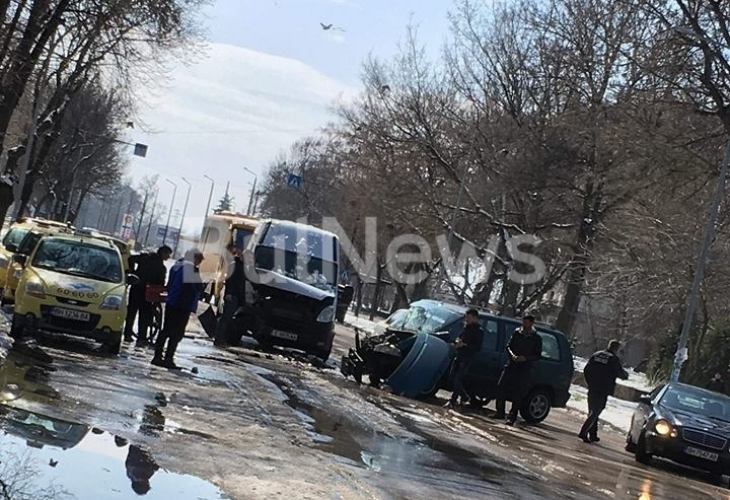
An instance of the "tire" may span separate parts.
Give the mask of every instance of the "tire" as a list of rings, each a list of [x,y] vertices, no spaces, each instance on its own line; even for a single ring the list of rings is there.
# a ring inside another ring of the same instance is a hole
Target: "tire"
[[[10,336],[15,339],[20,339],[24,337],[25,329],[20,319],[14,314],[12,320],[10,332]]]
[[[643,432],[635,446],[634,456],[636,461],[642,464],[647,465],[651,462],[652,456],[651,454],[647,453],[646,448],[645,438]]]
[[[110,354],[116,356],[121,352],[122,336],[121,330],[117,336],[108,343],[105,344],[106,351]]]
[[[534,389],[525,400],[520,410],[520,413],[523,419],[530,424],[538,424],[546,419],[550,412],[552,404],[552,398],[550,393],[544,389]]]
[[[328,347],[330,348],[314,351],[310,353],[319,358],[324,362],[327,362],[331,354],[332,348],[332,346]]]
[[[630,453],[635,453],[636,449],[636,445],[637,444],[633,443],[633,439],[630,432],[627,435],[626,441],[625,450]]]

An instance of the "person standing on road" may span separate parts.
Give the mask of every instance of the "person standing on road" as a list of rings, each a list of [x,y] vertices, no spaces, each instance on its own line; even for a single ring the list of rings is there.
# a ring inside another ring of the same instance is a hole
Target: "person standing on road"
[[[478,309],[470,308],[465,315],[465,326],[463,331],[455,343],[456,351],[456,356],[452,365],[451,372],[451,376],[453,387],[452,395],[450,400],[446,405],[447,408],[454,408],[461,397],[461,405],[468,403],[470,399],[465,390],[464,383],[476,355],[481,348],[483,339],[483,331],[478,321],[479,317]]]
[[[228,266],[224,291],[224,296],[223,311],[218,321],[216,328],[214,345],[223,347],[229,344],[228,331],[231,321],[239,307],[243,306],[245,301],[245,274],[243,261],[241,257],[242,249],[232,243],[227,246],[228,253],[233,257]]]
[[[542,339],[534,328],[534,316],[528,314],[523,317],[522,326],[516,329],[512,336],[507,349],[509,357],[498,384],[498,396],[496,404],[497,413],[494,418],[502,420],[506,419],[507,425],[514,425],[517,419],[518,413],[525,397],[531,368],[534,362],[540,360],[542,353]],[[512,405],[509,415],[505,415],[507,398],[512,400]]]
[[[131,343],[133,336],[133,328],[135,320],[139,315],[137,341],[137,347],[145,347],[148,343],[147,337],[149,329],[153,322],[154,312],[154,305],[146,300],[146,290],[148,285],[165,285],[167,271],[164,263],[172,254],[172,249],[164,244],[154,253],[144,253],[128,258],[130,272],[138,276],[140,283],[130,287],[127,312],[125,323],[124,340]]]
[[[197,248],[187,251],[183,259],[178,260],[170,271],[168,283],[168,296],[166,304],[163,330],[159,333],[155,348],[155,353],[151,364],[171,369],[179,369],[174,362],[174,358],[179,342],[183,339],[190,315],[197,312],[198,303],[202,294],[204,287],[199,274],[199,267],[203,260],[203,254]],[[165,352],[165,343],[168,347]]]
[[[589,414],[579,434],[580,438],[587,443],[596,443],[600,441],[597,434],[599,418],[606,406],[608,397],[614,393],[616,384],[616,378],[628,379],[628,374],[623,367],[620,359],[617,354],[620,348],[620,342],[616,340],[611,340],[606,350],[599,351],[593,354],[584,369],[584,375],[588,388],[588,400]]]
[[[720,393],[725,394],[726,390],[726,385],[723,379],[722,374],[718,372],[714,376],[712,380],[707,384],[706,388],[711,391]]]

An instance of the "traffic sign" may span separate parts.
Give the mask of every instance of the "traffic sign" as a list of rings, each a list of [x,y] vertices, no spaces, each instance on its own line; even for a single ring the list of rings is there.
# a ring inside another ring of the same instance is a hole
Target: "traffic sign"
[[[300,189],[302,182],[302,177],[296,174],[288,174],[287,179],[287,185],[296,189]]]

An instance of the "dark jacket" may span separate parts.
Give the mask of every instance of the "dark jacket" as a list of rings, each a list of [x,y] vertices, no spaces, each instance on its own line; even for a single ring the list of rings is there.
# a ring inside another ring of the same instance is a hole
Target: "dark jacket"
[[[200,277],[199,270],[192,262],[186,261],[181,259],[177,261],[170,271],[167,287],[168,293],[166,304],[173,307],[187,310],[191,312],[197,312],[197,307],[204,288]]]
[[[473,356],[481,349],[483,338],[483,331],[481,327],[478,323],[473,323],[475,324],[466,325],[459,337],[464,344],[464,345],[457,349],[457,356]]]
[[[239,301],[243,301],[245,297],[245,276],[244,265],[242,259],[236,256],[229,264],[227,272],[227,277],[225,283],[225,294],[235,296]]]
[[[610,351],[606,350],[602,350],[593,354],[589,360],[584,370],[584,376],[589,390],[600,394],[613,395],[615,390],[616,382],[616,377],[624,380],[628,379],[628,373],[623,368],[619,357]]]
[[[723,395],[726,391],[726,387],[725,383],[723,379],[717,379],[713,378],[707,385],[707,389],[714,392],[723,393]]]
[[[542,338],[534,329],[529,332],[524,332],[522,327],[515,330],[508,345],[509,352],[517,356],[524,356],[527,360],[523,362],[517,362],[512,360],[511,355],[508,362],[507,368],[514,371],[526,371],[530,369],[533,363],[541,358],[542,354]]]
[[[140,278],[141,284],[145,285],[149,284],[154,285],[164,285],[166,280],[167,270],[161,257],[156,253],[146,253],[129,257],[129,270]]]

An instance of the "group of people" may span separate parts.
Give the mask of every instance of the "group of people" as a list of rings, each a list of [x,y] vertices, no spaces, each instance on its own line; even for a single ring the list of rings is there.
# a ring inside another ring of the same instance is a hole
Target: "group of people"
[[[157,304],[147,296],[149,288],[166,286],[167,294],[163,325],[154,342],[154,354],[151,364],[170,369],[180,369],[173,361],[177,348],[185,333],[190,315],[197,312],[198,303],[202,296],[204,287],[200,275],[199,267],[203,260],[203,253],[196,249],[190,250],[180,259],[175,262],[168,275],[165,263],[172,255],[172,249],[164,245],[154,253],[146,253],[130,257],[129,266],[130,271],[139,277],[139,282],[130,288],[124,338],[125,342],[132,342],[134,333],[133,328],[137,319],[137,335],[136,346],[143,347],[150,345],[150,329],[152,325]]]
[[[514,331],[507,348],[508,360],[502,371],[497,390],[496,411],[492,418],[506,421],[507,425],[514,425],[525,398],[532,365],[542,357],[542,339],[534,327],[535,317],[528,313],[522,319],[522,325]],[[599,443],[598,430],[599,419],[606,406],[608,397],[614,394],[617,378],[628,379],[628,374],[623,367],[618,355],[621,345],[619,341],[611,340],[607,349],[599,351],[592,355],[585,367],[584,374],[588,388],[588,398],[589,414],[578,435],[585,443]],[[465,387],[465,382],[477,354],[481,350],[484,333],[479,323],[479,312],[475,309],[469,309],[465,315],[465,327],[455,343],[456,353],[451,372],[453,392],[446,408],[454,408],[460,401],[462,405],[470,403],[471,399]],[[509,414],[506,413],[506,400],[512,400],[512,405]]]

